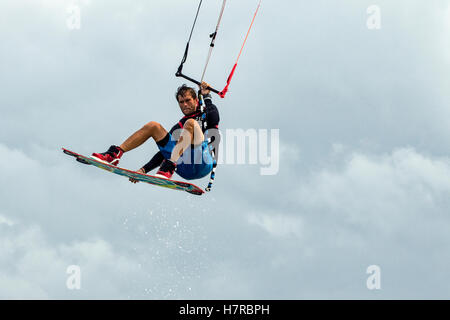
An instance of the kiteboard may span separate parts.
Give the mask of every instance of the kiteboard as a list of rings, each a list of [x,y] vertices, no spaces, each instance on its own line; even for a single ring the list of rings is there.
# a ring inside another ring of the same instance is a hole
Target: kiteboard
[[[119,175],[134,179],[138,181],[145,182],[154,185],[171,189],[185,191],[192,194],[197,195],[201,195],[205,192],[197,186],[190,183],[167,179],[157,177],[118,167],[112,165],[104,162],[99,161],[91,157],[87,157],[64,148],[62,148],[63,152],[68,155],[75,157],[78,162],[85,164],[92,165],[98,168],[100,168]]]

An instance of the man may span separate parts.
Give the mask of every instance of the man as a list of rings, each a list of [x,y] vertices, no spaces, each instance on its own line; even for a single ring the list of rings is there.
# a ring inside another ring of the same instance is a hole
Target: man
[[[184,117],[175,124],[169,132],[160,124],[153,121],[149,122],[123,142],[120,146],[113,145],[105,153],[93,153],[92,158],[117,166],[123,154],[140,146],[151,137],[156,143],[160,151],[154,155],[150,161],[136,172],[146,173],[160,166],[156,176],[167,179],[171,178],[175,171],[182,177],[189,180],[202,178],[211,172],[214,160],[210,151],[217,152],[207,143],[212,129],[217,129],[220,120],[218,109],[212,102],[208,83],[202,82],[200,88],[205,104],[202,114],[198,97],[194,89],[184,85],[178,88],[175,96]],[[190,153],[185,153],[190,147]],[[129,180],[136,183],[134,179]]]

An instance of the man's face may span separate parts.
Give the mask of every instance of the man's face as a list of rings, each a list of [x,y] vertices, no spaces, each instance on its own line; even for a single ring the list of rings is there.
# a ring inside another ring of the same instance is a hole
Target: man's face
[[[194,99],[189,92],[185,92],[184,95],[178,95],[178,101],[180,108],[184,115],[187,115],[192,113],[195,112],[198,105],[198,99]]]

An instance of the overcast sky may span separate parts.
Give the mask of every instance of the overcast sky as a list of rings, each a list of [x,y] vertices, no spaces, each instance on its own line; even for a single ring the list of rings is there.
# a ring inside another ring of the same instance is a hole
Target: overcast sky
[[[85,154],[104,151],[112,144],[119,144],[148,121],[160,121],[168,130],[182,116],[173,94],[184,81],[173,76],[181,60],[198,3],[193,0],[148,1],[94,0],[2,0],[0,10],[0,298],[7,299],[379,299],[450,299],[450,90],[450,3],[445,0],[431,1],[263,1],[226,98],[213,97],[220,111],[222,132],[228,129],[279,129],[279,169],[276,175],[261,175],[261,164],[220,164],[212,192],[199,197],[146,184],[131,184],[127,179],[78,163],[61,152],[61,146]],[[228,1],[205,80],[221,90],[234,63],[258,1]],[[222,1],[204,1],[184,71],[199,79],[209,47],[209,35],[214,29]],[[151,140],[140,148],[125,155],[119,166],[138,170],[158,150]],[[80,267],[81,289],[67,288],[67,267],[73,265]],[[368,266],[379,266],[381,289],[367,288]],[[379,11],[380,29],[370,29],[374,12],[367,9],[374,4]],[[70,27],[73,6],[80,9],[80,28]],[[208,178],[194,182],[204,189]]]

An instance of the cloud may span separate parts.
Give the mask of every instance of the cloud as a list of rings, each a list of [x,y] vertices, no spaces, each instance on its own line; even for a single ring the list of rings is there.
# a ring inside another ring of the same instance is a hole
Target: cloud
[[[301,235],[301,221],[299,217],[296,217],[279,214],[250,214],[248,217],[248,221],[249,223],[260,227],[270,234],[276,237],[283,237],[292,235],[297,237]]]
[[[10,226],[14,225],[14,222],[11,220],[5,217],[0,215],[0,224],[4,224],[8,226]]]
[[[448,211],[450,204],[450,158],[422,154],[412,148],[398,148],[389,153],[379,155],[351,152],[340,155],[346,160],[335,166],[327,165],[310,173],[294,190],[283,198],[291,204],[286,207],[295,208],[296,213],[302,220],[302,249],[309,251],[310,261],[321,261],[329,263],[340,256],[350,260],[335,264],[335,268],[353,268],[359,264],[379,264],[395,273],[397,278],[388,281],[399,281],[395,296],[412,297],[422,296],[412,286],[424,286],[428,283],[439,282],[431,270],[435,268],[449,268],[448,261],[439,257],[449,256],[445,248],[450,242],[446,231],[450,226]],[[413,276],[414,272],[416,279],[414,283],[407,283],[406,274]],[[442,296],[445,292],[436,288],[433,296]],[[404,273],[401,268],[411,268]],[[347,279],[351,283],[355,280]]]
[[[307,183],[302,184],[296,189],[298,202],[303,208],[324,208],[342,214],[353,222],[378,223],[381,229],[392,227],[401,227],[399,219],[426,211],[434,212],[443,210],[448,201],[448,195],[450,191],[450,163],[448,158],[429,157],[421,154],[410,148],[395,149],[391,154],[372,156],[356,152],[351,155],[348,160],[340,171],[332,171],[328,169],[324,169],[311,175]]]
[[[86,297],[95,298],[126,298],[126,293],[131,293],[125,288],[129,287],[127,280],[122,278],[123,274],[137,274],[141,272],[136,261],[118,252],[108,243],[101,239],[93,239],[85,241],[75,241],[71,243],[50,243],[40,228],[34,225],[25,225],[17,223],[13,225],[0,225],[1,232],[0,239],[1,247],[0,266],[2,273],[0,280],[0,298],[5,299],[49,299],[62,298],[66,299]],[[69,276],[66,272],[69,265],[78,265],[81,269],[81,290],[69,290],[66,286],[66,281]]]
[[[276,176],[260,176],[259,166],[219,165],[212,193],[198,198],[142,184],[132,185],[126,179],[82,165],[63,155],[59,148],[64,145],[84,154],[106,150],[110,144],[119,143],[149,120],[159,121],[169,128],[180,116],[172,91],[183,82],[173,76],[181,58],[192,21],[195,8],[187,1],[137,2],[132,5],[119,1],[75,1],[81,8],[81,30],[68,30],[66,9],[74,1],[2,1],[0,34],[6,50],[1,50],[3,92],[0,98],[0,195],[1,297],[72,298],[222,298],[371,297],[364,286],[367,266],[375,263],[381,265],[384,292],[375,297],[447,296],[448,270],[449,147],[448,44],[448,2],[440,1],[435,4],[380,1],[382,30],[371,32],[366,27],[368,4],[359,3],[343,6],[322,1],[308,3],[295,1],[263,3],[226,99],[214,98],[221,112],[221,129],[280,128],[280,169]],[[208,81],[219,86],[225,80],[257,3],[228,3],[207,76]],[[206,2],[193,39],[185,73],[201,72],[210,39],[202,32],[213,26],[220,3]],[[157,147],[152,142],[125,156],[120,164],[127,168],[137,168],[150,159]],[[65,286],[67,265],[80,264],[82,272],[82,291],[69,291]]]
[[[58,150],[51,150],[34,146],[30,154],[17,149],[11,149],[0,143],[0,175],[5,182],[0,189],[2,200],[0,223],[2,230],[1,270],[10,270],[3,275],[2,297],[7,298],[48,298],[57,297],[80,298],[173,298],[190,292],[183,290],[188,286],[195,287],[191,282],[208,262],[203,256],[202,243],[205,233],[197,219],[202,215],[201,203],[187,194],[141,184],[135,186],[121,177],[87,166],[81,165]],[[82,291],[70,291],[65,288],[66,268],[71,264],[80,265],[82,272]],[[8,286],[15,282],[22,285],[13,288]],[[181,203],[178,209],[173,206],[174,201]],[[122,199],[135,199],[132,204]]]
[[[352,150],[346,147],[339,147],[339,164],[327,163],[303,176],[293,188],[286,190],[280,201],[280,207],[273,211],[262,208],[247,215],[247,221],[250,225],[259,227],[264,233],[256,237],[260,241],[255,249],[264,257],[265,262],[278,273],[277,282],[272,284],[273,291],[285,289],[280,296],[304,298],[374,298],[365,286],[365,269],[372,264],[380,265],[384,276],[385,291],[380,293],[384,298],[393,297],[416,298],[430,295],[434,297],[446,297],[446,290],[438,284],[433,292],[417,289],[442,281],[432,270],[449,268],[447,249],[450,239],[446,231],[450,226],[448,211],[450,204],[450,158],[423,154],[412,148],[399,148],[384,154],[370,154]],[[263,270],[259,270],[247,281],[252,282],[263,274]],[[253,283],[254,292],[262,292],[255,289],[258,285]]]

